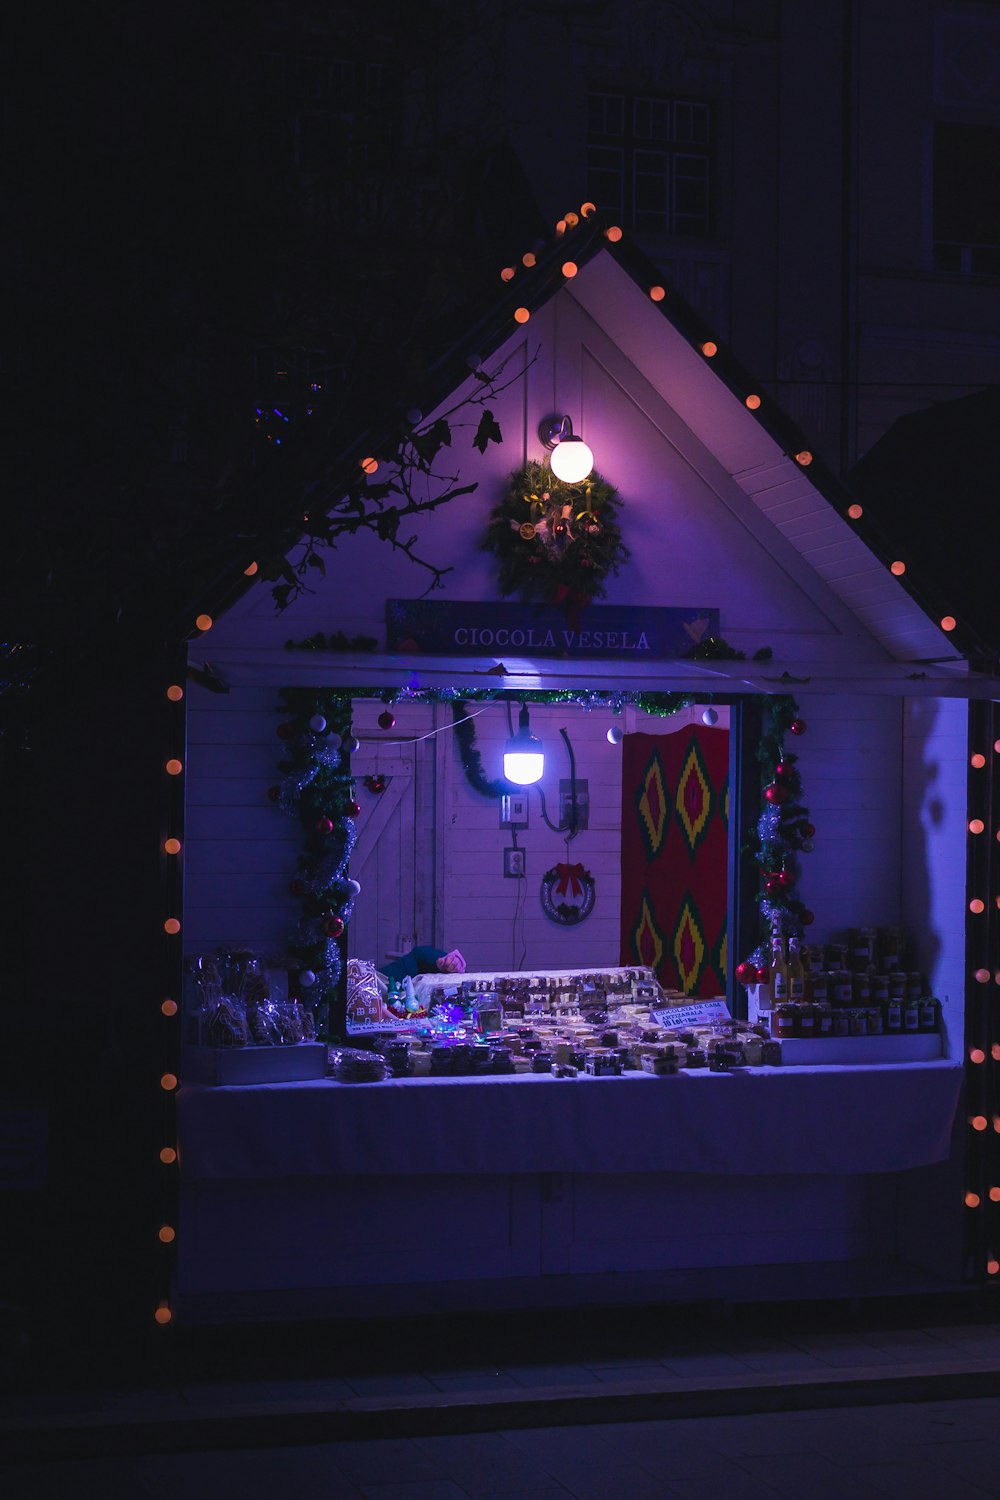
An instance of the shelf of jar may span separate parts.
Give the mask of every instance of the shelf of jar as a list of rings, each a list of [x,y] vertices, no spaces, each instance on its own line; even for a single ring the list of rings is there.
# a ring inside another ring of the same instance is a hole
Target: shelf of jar
[[[868,1065],[901,1062],[921,1062],[937,1060],[943,1056],[942,1037],[939,1033],[895,1033],[881,1035],[814,1038],[785,1038],[781,1040],[783,1065],[830,1065],[841,1066],[855,1064]]]

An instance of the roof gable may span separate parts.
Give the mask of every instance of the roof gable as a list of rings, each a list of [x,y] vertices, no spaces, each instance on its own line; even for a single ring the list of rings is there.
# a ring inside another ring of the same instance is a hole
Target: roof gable
[[[942,631],[939,614],[915,594],[911,579],[895,577],[886,562],[894,560],[849,516],[852,498],[806,450],[806,440],[711,337],[686,304],[666,287],[650,264],[592,225],[582,225],[573,243],[574,265],[567,266],[568,236],[538,255],[532,268],[506,271],[500,296],[460,348],[448,349],[428,370],[427,386],[439,402],[455,400],[470,383],[469,367],[492,356],[522,358],[530,381],[533,341],[544,340],[546,322],[574,316],[584,324],[579,371],[561,376],[557,406],[581,412],[585,381],[627,391],[629,401],[697,474],[745,531],[767,550],[789,581],[807,597],[821,622],[816,631],[851,637],[859,658],[961,664],[962,630]],[[473,582],[482,591],[482,559],[477,568],[471,556],[477,545],[466,507],[463,520],[449,521],[446,530],[463,534]],[[344,479],[369,448],[377,452],[377,434],[345,456]],[[262,624],[265,610],[259,597],[234,612],[246,624],[251,614]],[[295,608],[280,629],[292,636],[311,611]],[[378,543],[359,535],[344,542],[352,557]],[[601,427],[594,405],[586,416],[588,437]],[[508,470],[524,456],[506,449],[500,466]],[[609,475],[627,493],[616,468]],[[782,642],[768,639],[779,658]],[[534,423],[524,427],[530,447]]]

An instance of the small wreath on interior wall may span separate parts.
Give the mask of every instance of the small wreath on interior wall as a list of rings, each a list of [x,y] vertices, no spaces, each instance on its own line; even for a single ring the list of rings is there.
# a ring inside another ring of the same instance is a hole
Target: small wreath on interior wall
[[[542,877],[540,895],[542,908],[547,917],[562,925],[576,925],[591,914],[596,900],[596,889],[593,875],[580,863],[573,864],[563,863],[550,868]]]
[[[564,605],[571,612],[606,594],[606,578],[619,570],[630,554],[623,541],[617,516],[623,505],[615,486],[595,471],[579,483],[569,484],[558,479],[546,464],[530,461],[510,475],[505,497],[491,512],[481,547],[493,553],[499,562],[498,582],[501,595],[518,594],[524,600]]]

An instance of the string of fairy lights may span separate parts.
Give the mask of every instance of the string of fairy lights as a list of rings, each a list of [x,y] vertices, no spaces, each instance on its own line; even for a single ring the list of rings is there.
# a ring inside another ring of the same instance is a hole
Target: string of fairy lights
[[[966,1052],[967,1168],[964,1201],[969,1216],[968,1265],[973,1276],[1000,1285],[1000,953],[997,948],[1000,896],[1000,826],[994,822],[1000,805],[1000,707],[977,703],[970,708],[971,755],[968,788]],[[165,941],[164,983],[160,1009],[164,1023],[157,1078],[161,1101],[161,1142],[158,1160],[161,1216],[156,1235],[161,1251],[153,1318],[162,1328],[172,1322],[171,1282],[176,1252],[179,1187],[176,1111],[179,1046],[179,989],[182,971],[182,865],[185,696],[180,672],[165,687],[168,716],[163,757],[165,834],[161,841],[164,901],[162,925]],[[767,429],[799,469],[813,468],[812,480],[842,517],[856,527],[865,520],[865,508],[851,497],[832,494],[838,488],[804,445],[787,442],[782,413],[749,382],[739,366],[703,328],[694,326],[689,308],[680,317],[677,297],[657,279],[648,279],[644,291],[675,329],[682,324],[692,346],[740,401]],[[589,201],[558,219],[552,242],[537,244],[499,272],[501,281],[511,294],[504,302],[510,322],[497,322],[494,345],[498,348],[515,329],[524,327],[553,290],[548,275],[539,277],[519,296],[515,282],[549,262],[551,251],[588,224],[593,233],[597,208]],[[614,252],[624,241],[621,226],[610,224],[558,268],[564,285],[579,274],[583,255],[591,256],[604,245]],[[902,581],[919,602],[920,592],[904,556],[881,557],[890,575]],[[375,476],[379,467],[379,452],[368,449],[355,462],[365,476]],[[963,637],[958,615],[945,612],[935,622],[943,633]],[[211,615],[199,614],[187,639],[199,638],[213,625]],[[248,587],[260,576],[259,562],[251,559],[242,570]],[[875,556],[882,554],[873,536],[863,539]],[[481,362],[476,354],[464,362],[473,369]]]

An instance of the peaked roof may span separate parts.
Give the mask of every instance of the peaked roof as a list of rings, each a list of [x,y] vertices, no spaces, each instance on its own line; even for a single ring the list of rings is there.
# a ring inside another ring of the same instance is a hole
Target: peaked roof
[[[705,445],[759,511],[885,648],[888,658],[911,663],[983,663],[990,655],[989,644],[954,598],[943,597],[930,568],[910,564],[904,537],[894,545],[873,515],[810,450],[807,438],[640,250],[628,244],[622,232],[585,205],[579,214],[567,214],[548,243],[536,243],[517,265],[503,267],[497,292],[458,340],[449,342],[427,366],[425,378],[412,400],[423,412],[432,412],[469,379],[469,371],[487,360],[533,312],[564,290],[610,334],[624,354],[638,366],[657,369],[660,389],[677,415]],[[398,439],[399,414],[385,413],[383,424],[356,435],[341,447],[329,475],[346,492],[355,481],[361,456],[386,450]],[[203,607],[217,617],[251,585],[242,574],[248,559],[239,558],[219,576]],[[298,538],[284,528],[285,551]]]

